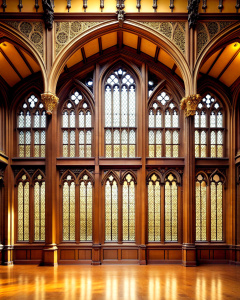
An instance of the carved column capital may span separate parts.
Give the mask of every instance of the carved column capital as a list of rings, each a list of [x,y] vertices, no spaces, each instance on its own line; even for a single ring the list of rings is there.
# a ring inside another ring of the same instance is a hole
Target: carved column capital
[[[181,100],[180,105],[182,110],[185,110],[185,115],[186,117],[193,116],[195,115],[197,107],[199,103],[202,99],[202,98],[199,93],[195,95],[191,95],[187,97],[185,97]]]
[[[57,96],[49,92],[47,92],[42,94],[41,95],[41,99],[47,112],[47,114],[51,115],[54,109],[58,103],[59,99]]]

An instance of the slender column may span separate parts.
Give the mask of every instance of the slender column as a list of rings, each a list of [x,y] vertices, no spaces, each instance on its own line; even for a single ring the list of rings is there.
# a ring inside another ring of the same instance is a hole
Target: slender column
[[[99,86],[99,80],[100,66],[97,64],[96,66],[94,80],[94,95],[96,95],[95,106],[94,139],[93,139],[95,144],[93,147],[94,151],[93,155],[95,156],[95,183],[94,190],[93,213],[93,238],[92,261],[92,265],[100,265],[101,250],[101,246],[100,242],[101,238],[100,233],[102,229],[101,224],[101,218],[99,217],[102,212],[100,204],[101,187],[101,183],[99,163],[99,138],[101,139],[99,132],[99,125],[101,118],[101,93],[98,92],[100,87]]]
[[[184,266],[196,266],[196,259],[195,236],[195,162],[194,139],[194,117],[198,104],[201,100],[200,95],[191,95],[181,100],[181,108],[185,110],[185,134],[184,138],[185,150],[185,166],[183,179],[183,188],[184,192],[183,197],[183,235],[182,258],[182,262]]]
[[[46,216],[46,233],[45,242],[46,242],[43,255],[43,264],[46,265],[53,266],[57,264],[57,204],[58,206],[57,197],[57,183],[56,179],[57,175],[56,167],[57,147],[56,139],[57,133],[57,110],[53,108],[55,107],[59,99],[54,95],[50,93],[43,93],[41,97],[48,114],[52,113],[52,116],[48,116],[47,124],[46,137],[46,144],[48,145],[46,148],[46,202],[45,206]]]
[[[240,148],[239,151],[238,151],[235,159],[236,161],[236,211],[237,209],[236,216],[236,220],[235,218],[236,226],[236,246],[235,257],[234,257],[236,265],[240,265]]]

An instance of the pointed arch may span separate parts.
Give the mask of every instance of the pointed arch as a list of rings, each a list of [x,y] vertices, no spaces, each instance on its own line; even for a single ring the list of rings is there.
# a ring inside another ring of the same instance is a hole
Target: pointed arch
[[[201,170],[202,171],[198,171],[196,174],[195,180],[197,180],[198,176],[198,175],[202,175],[204,179],[203,179],[206,183],[208,187],[209,185],[209,177],[207,173],[205,171]]]
[[[129,170],[125,171],[122,175],[121,173],[121,176],[120,182],[122,185],[125,180],[127,175],[130,174],[133,178],[135,184],[137,184],[137,176],[135,172],[131,170]]]
[[[23,168],[18,172],[18,173],[15,178],[15,182],[16,184],[21,181],[23,180],[19,177],[23,177],[21,176],[26,175],[27,179],[30,183],[31,179],[31,177],[29,173]]]
[[[137,22],[131,21],[127,21],[123,23],[123,28],[122,30],[138,34],[142,37],[147,37],[147,39],[160,46],[171,56],[179,67],[181,73],[182,73],[184,82],[185,84],[186,94],[190,94],[191,84],[191,75],[189,67],[186,59],[178,47],[171,41],[165,36],[155,31],[150,29],[146,26]],[[92,27],[88,30],[73,39],[58,55],[55,60],[49,76],[49,90],[54,93],[55,93],[57,82],[62,70],[70,56],[78,49],[80,45],[82,46],[91,40],[96,38],[104,34],[115,31],[119,26],[117,21],[108,21],[104,22],[96,28],[96,26]]]
[[[216,171],[215,169],[209,177],[209,180],[210,182],[215,181],[214,176],[217,175],[220,177],[218,181],[218,182],[222,182],[222,183],[225,187],[226,189],[227,179],[224,173],[222,172],[218,169],[216,169]]]
[[[109,170],[104,176],[102,180],[102,185],[105,185],[107,180],[108,180],[108,178],[112,175],[116,181],[119,186],[120,184],[120,179],[118,175],[115,171],[111,170]]]
[[[26,51],[27,51],[30,56],[37,62],[40,67],[41,72],[43,79],[44,90],[48,91],[48,82],[47,73],[45,65],[44,59],[33,45],[29,39],[23,34],[12,27],[6,23],[0,22],[0,31],[7,36],[2,37],[2,40],[8,40],[9,42],[21,47],[22,48]]]
[[[154,169],[152,170],[148,173],[146,179],[147,183],[148,185],[148,183],[151,179],[152,175],[153,175],[155,174],[158,178],[159,176],[159,182],[162,183],[163,183],[163,177],[162,175],[158,170]]]
[[[42,176],[42,180],[45,180],[46,176],[42,170],[41,169],[37,169],[32,176],[32,182],[34,182],[37,178],[38,175],[41,175]]]
[[[70,170],[69,169],[65,171],[60,178],[61,186],[62,186],[63,181],[67,180],[67,176],[69,175],[73,177],[74,178],[69,181],[77,182],[76,181],[76,177],[74,173]]]
[[[181,176],[177,171],[173,169],[171,169],[167,170],[163,175],[163,178],[164,182],[165,182],[168,176],[172,173],[176,178],[177,185],[181,186],[182,184],[182,180]]]
[[[94,178],[93,174],[86,169],[84,170],[79,174],[77,178],[77,182],[81,181],[81,180],[85,174],[86,175],[87,175],[89,179],[87,180],[90,181],[93,185],[95,181]]]

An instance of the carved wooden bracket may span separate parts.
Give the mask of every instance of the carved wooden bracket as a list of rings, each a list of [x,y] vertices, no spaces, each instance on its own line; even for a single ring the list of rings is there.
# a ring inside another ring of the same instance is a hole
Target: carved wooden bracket
[[[189,28],[194,28],[196,25],[199,14],[198,11],[200,0],[188,0],[188,18]]]
[[[42,0],[42,4],[44,12],[44,14],[43,16],[46,28],[50,30],[52,29],[54,17],[54,12],[53,5],[51,1],[52,0]]]
[[[46,110],[47,114],[51,115],[54,109],[58,103],[59,99],[57,96],[49,92],[42,94],[41,95],[41,99],[43,103]]]
[[[117,6],[116,4],[117,11],[118,12],[116,12],[119,24],[119,27],[122,27],[123,26],[124,18],[125,11],[124,10],[125,7],[124,2],[126,0],[117,0]]]
[[[191,95],[187,97],[185,97],[181,100],[180,105],[182,110],[185,110],[185,115],[186,117],[193,116],[195,115],[197,107],[199,103],[202,99],[202,98],[199,93],[195,95]]]

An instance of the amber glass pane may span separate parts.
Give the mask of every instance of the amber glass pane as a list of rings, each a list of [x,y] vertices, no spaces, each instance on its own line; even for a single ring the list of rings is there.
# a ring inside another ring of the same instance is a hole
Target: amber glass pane
[[[63,189],[63,240],[66,241],[75,240],[75,185],[73,181],[70,185],[66,182],[64,182]]]
[[[124,181],[123,188],[123,198],[122,202],[123,210],[123,215],[122,217],[123,221],[122,225],[123,235],[123,241],[134,241],[135,239],[135,188],[134,183],[135,182],[131,181],[132,177],[129,173]]]
[[[223,189],[222,184],[221,182],[215,183],[217,182],[211,182],[211,241],[222,241],[223,237],[222,230],[223,232],[223,218],[222,213],[223,215],[222,205]]]
[[[207,240],[206,231],[207,230],[206,223],[207,216],[206,215],[207,197],[206,184],[203,180],[202,182],[196,181],[196,241],[205,241]]]
[[[44,241],[45,239],[45,182],[39,183],[40,182],[35,182],[34,187],[34,240],[37,241]]]
[[[92,239],[92,186],[91,182],[81,182],[80,187],[80,241],[91,241]]]
[[[19,181],[18,188],[18,241],[29,241],[29,182],[24,183],[20,182]]]
[[[158,181],[152,180],[157,177],[153,174],[152,179],[149,183],[148,188],[148,240],[149,242],[154,241],[160,241],[160,186]]]
[[[114,181],[112,176],[111,175],[109,179],[106,183],[105,188],[105,240],[108,241],[117,241],[118,239],[118,189],[116,181],[115,180]]]

